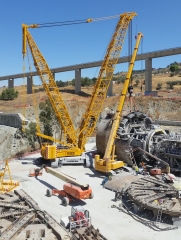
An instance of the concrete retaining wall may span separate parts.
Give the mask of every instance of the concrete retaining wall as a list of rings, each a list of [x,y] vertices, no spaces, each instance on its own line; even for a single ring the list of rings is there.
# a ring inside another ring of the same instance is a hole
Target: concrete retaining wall
[[[181,126],[181,121],[175,121],[161,120],[155,120],[155,123],[160,125],[169,126]]]
[[[20,128],[22,126],[23,122],[23,120],[24,120],[26,125],[28,123],[27,121],[22,118],[24,117],[21,117],[21,114],[12,114],[4,113],[0,113],[0,125],[11,126],[9,127]]]

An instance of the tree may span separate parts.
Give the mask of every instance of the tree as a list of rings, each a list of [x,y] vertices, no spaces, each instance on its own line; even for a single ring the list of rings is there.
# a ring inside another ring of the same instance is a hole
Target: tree
[[[59,80],[56,81],[57,87],[63,87],[67,85],[67,82],[64,82],[60,80],[58,81]]]
[[[1,100],[13,100],[18,97],[18,91],[16,91],[12,88],[8,89],[9,88],[5,89],[4,89],[1,94],[0,97]]]
[[[170,76],[172,76],[179,71],[178,63],[176,61],[173,63],[171,63],[169,69],[171,72]]]
[[[44,122],[44,129],[43,133],[48,136],[52,136],[51,137],[53,136],[53,132],[51,122],[47,120],[47,121]]]
[[[28,140],[30,147],[31,145],[32,150],[35,150],[35,142],[38,140],[36,134],[36,123],[31,122],[29,125],[29,129],[26,128],[25,131],[26,136]]]
[[[55,115],[54,111],[49,100],[44,101],[46,102],[41,102],[39,105],[39,107],[41,111],[39,115],[40,122],[42,122],[43,126],[43,133],[48,136],[53,136],[53,131],[52,126],[56,124],[57,120],[56,116]],[[45,139],[44,139],[44,141],[50,141]]]
[[[75,86],[75,79],[72,79],[72,86]]]
[[[97,80],[96,76],[95,78],[94,76],[91,80],[94,85]]]
[[[47,104],[43,107],[45,108],[42,108],[40,113],[39,116],[40,121],[44,123],[48,120],[49,121],[51,121],[52,110],[50,105],[48,104]]]
[[[92,79],[88,77],[81,77],[81,86],[86,87],[87,86],[94,85],[97,79],[98,78],[94,77]],[[75,79],[72,79],[71,83],[72,81],[72,86],[75,86]]]
[[[171,72],[175,72],[178,71],[179,67],[178,69],[178,65],[174,64],[171,64],[169,69],[170,69]]]
[[[81,86],[90,86],[91,84],[91,79],[87,77],[82,77],[81,80]]]

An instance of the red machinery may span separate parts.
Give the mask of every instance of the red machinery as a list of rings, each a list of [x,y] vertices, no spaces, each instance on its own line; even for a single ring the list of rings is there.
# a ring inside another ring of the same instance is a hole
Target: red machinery
[[[91,220],[89,215],[89,211],[84,209],[82,206],[71,207],[71,216],[62,218],[60,222],[62,226],[69,230],[70,232],[73,229],[77,228],[88,227],[91,225]]]
[[[66,182],[68,182],[63,186],[63,190],[53,189],[54,190],[47,189],[47,196],[49,197],[53,194],[57,194],[61,197],[62,201],[62,205],[67,206],[72,200],[79,199],[84,199],[93,198],[93,194],[92,190],[88,184],[81,184],[71,177],[63,173],[61,173],[55,170],[50,167],[45,166],[47,165],[42,165],[42,167],[38,169],[34,169],[36,170],[34,172],[29,174],[29,176],[33,176],[38,177],[36,176],[40,176],[43,174],[41,172],[43,168],[45,169],[47,173],[49,173],[62,180]]]

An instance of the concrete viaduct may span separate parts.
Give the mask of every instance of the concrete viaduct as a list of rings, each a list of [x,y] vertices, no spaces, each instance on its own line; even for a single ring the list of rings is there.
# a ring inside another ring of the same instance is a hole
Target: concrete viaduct
[[[156,51],[146,53],[138,54],[136,58],[136,61],[145,60],[145,92],[151,92],[152,90],[152,59],[155,58],[164,57],[174,55],[181,54],[181,47],[176,47],[178,48],[174,48]],[[102,61],[94,61],[96,62],[92,62],[74,65],[56,68],[52,68],[51,71],[53,74],[55,79],[55,74],[57,73],[71,71],[75,71],[75,92],[76,94],[80,92],[81,90],[81,69],[91,68],[96,67],[100,67],[102,63]],[[0,77],[0,81],[4,80],[8,80],[8,88],[14,88],[14,79],[19,78],[27,77],[27,94],[31,94],[32,92],[32,85],[33,81],[32,76],[38,76],[37,72],[32,72],[31,74],[29,73],[16,74],[7,76],[4,76]],[[118,63],[124,63],[129,62],[130,57],[128,56],[124,56],[119,58]],[[112,96],[112,84],[111,84],[108,91],[108,96]]]

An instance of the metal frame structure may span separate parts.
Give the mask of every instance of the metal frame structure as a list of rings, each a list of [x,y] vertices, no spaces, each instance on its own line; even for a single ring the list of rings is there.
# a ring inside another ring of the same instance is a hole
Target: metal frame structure
[[[0,173],[0,192],[2,193],[9,192],[13,190],[18,186],[19,186],[19,181],[16,181],[12,180],[12,178],[9,166],[8,159],[5,162],[5,166],[3,171],[1,172]],[[6,171],[8,176],[5,177],[6,173]]]

